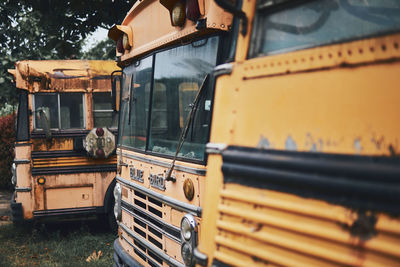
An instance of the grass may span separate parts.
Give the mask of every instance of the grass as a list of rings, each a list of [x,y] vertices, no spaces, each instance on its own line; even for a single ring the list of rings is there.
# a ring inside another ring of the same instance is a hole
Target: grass
[[[32,226],[15,226],[12,224],[0,226],[0,266],[72,266],[112,266],[113,262],[112,258],[113,250],[112,246],[116,236],[101,226],[101,222],[76,223],[42,224]],[[98,254],[100,250],[103,254],[97,259],[87,262],[88,257],[94,253]]]

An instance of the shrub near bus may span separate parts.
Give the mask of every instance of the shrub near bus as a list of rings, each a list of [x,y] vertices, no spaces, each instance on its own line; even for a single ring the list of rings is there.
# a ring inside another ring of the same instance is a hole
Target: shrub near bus
[[[13,222],[42,219],[61,219],[73,217],[102,216],[108,214],[112,225],[113,188],[116,168],[115,143],[117,112],[112,108],[111,83],[111,73],[119,68],[111,61],[61,60],[57,61],[20,61],[16,63],[16,69],[8,71],[13,74],[20,97],[17,116],[17,128],[12,182],[16,186],[11,205]]]

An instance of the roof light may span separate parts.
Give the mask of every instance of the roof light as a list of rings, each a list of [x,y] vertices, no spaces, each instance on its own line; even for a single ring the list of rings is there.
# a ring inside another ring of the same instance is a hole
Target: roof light
[[[131,47],[129,43],[129,39],[127,34],[123,34],[122,37],[122,45],[125,50],[130,50]]]
[[[172,26],[183,26],[183,25],[185,21],[185,5],[180,1],[179,1],[175,3],[171,12],[171,16]]]

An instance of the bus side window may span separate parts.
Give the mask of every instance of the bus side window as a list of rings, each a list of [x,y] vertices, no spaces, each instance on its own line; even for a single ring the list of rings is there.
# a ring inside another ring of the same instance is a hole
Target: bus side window
[[[110,93],[108,92],[99,92],[97,93],[93,93],[93,115],[94,127],[117,127],[116,122],[118,122],[114,119],[113,121],[113,115],[114,113],[112,107],[112,98]]]
[[[59,128],[58,113],[58,95],[53,93],[54,94],[37,94],[34,96],[35,108],[35,128],[38,129],[43,129],[39,115],[39,111],[43,111],[46,116],[49,123],[50,128],[55,129]]]
[[[60,96],[60,107],[61,129],[73,129],[71,128],[79,129],[84,129],[83,100],[83,93],[61,93]]]

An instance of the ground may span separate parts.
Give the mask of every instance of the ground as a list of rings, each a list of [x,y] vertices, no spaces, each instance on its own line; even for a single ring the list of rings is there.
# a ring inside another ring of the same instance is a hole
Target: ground
[[[12,193],[5,191],[0,191],[0,266],[16,266],[20,267],[43,266],[45,267],[56,266],[62,267],[75,266],[112,266],[113,262],[113,242],[116,238],[115,234],[111,233],[105,225],[105,221],[87,221],[61,222],[49,224],[36,223],[19,226],[13,225],[11,221],[10,206],[10,201]]]

